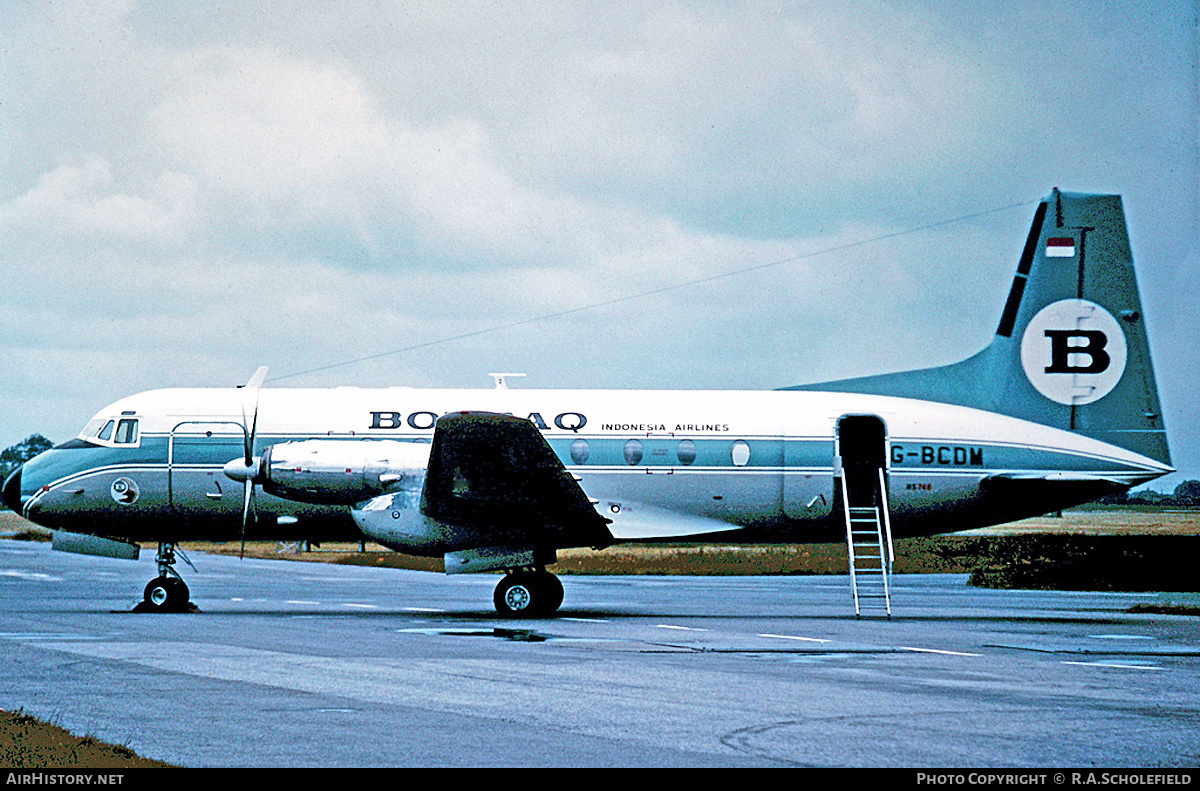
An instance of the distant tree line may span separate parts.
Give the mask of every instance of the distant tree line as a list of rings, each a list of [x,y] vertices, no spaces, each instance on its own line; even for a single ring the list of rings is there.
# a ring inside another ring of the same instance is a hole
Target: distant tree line
[[[4,481],[10,473],[26,461],[53,446],[52,442],[40,434],[33,434],[20,443],[9,447],[0,452],[0,484]],[[0,510],[7,510],[7,505],[0,502]]]
[[[1200,507],[1200,480],[1187,480],[1177,486],[1172,493],[1162,493],[1147,489],[1116,494],[1098,500],[1099,503],[1111,505],[1143,505],[1169,507]]]
[[[0,475],[5,477],[23,463],[53,446],[53,443],[41,434],[33,434],[20,443],[9,447],[0,452]]]

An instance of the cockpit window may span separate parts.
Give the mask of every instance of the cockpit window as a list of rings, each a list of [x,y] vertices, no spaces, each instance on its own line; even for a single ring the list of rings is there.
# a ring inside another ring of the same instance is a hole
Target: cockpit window
[[[110,445],[139,445],[139,419],[121,417],[105,420],[101,418],[94,420],[87,425],[80,437],[83,441],[95,444]]]
[[[138,421],[135,419],[121,419],[118,424],[116,430],[115,442],[118,444],[136,444],[138,437]]]

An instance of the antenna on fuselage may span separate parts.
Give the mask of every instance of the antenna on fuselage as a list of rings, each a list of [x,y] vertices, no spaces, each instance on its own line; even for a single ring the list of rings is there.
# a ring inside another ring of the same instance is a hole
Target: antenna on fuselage
[[[495,389],[509,389],[508,384],[508,380],[511,378],[522,378],[527,375],[524,373],[490,373],[489,376],[493,377],[495,384]]]

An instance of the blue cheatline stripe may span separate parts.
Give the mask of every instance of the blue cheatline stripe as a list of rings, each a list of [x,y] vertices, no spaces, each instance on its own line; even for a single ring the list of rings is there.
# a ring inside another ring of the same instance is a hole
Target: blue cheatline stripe
[[[832,468],[833,444],[830,438],[785,439],[781,437],[661,438],[655,437],[629,438],[573,436],[546,438],[559,459],[572,470],[672,469],[676,470],[775,471],[812,471],[820,475]],[[1128,471],[1131,465],[1120,460],[1028,444],[894,438],[889,445],[889,470],[895,473],[1018,471],[1022,470],[1102,473]],[[83,468],[90,470],[144,466],[166,467],[169,441],[166,435],[144,435],[140,447],[86,447],[60,451],[39,462],[50,472],[61,470],[61,474],[45,476],[59,480],[76,474]],[[244,452],[241,436],[218,435],[209,440],[192,436],[185,441],[175,438],[172,466],[176,468],[219,468]],[[317,435],[293,436],[271,435],[256,442],[259,452],[266,446],[299,439],[373,440],[379,437]],[[626,461],[625,446],[629,439],[638,439],[643,450],[639,463],[632,465]],[[731,451],[739,440],[750,446],[749,458],[744,466],[734,466]],[[578,465],[572,458],[571,445],[581,439],[589,442],[586,462]],[[677,454],[682,438],[694,445],[694,461],[685,465]],[[427,440],[427,435],[390,438],[410,442]]]

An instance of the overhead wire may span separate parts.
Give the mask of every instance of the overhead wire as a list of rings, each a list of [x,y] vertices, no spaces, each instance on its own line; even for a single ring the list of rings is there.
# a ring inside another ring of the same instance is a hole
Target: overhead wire
[[[499,324],[359,357],[269,378],[275,381],[303,376],[449,343],[612,306],[789,264],[812,258],[852,249],[1035,204],[1039,200],[1025,200],[886,233],[785,258],[671,284],[553,312]]]

